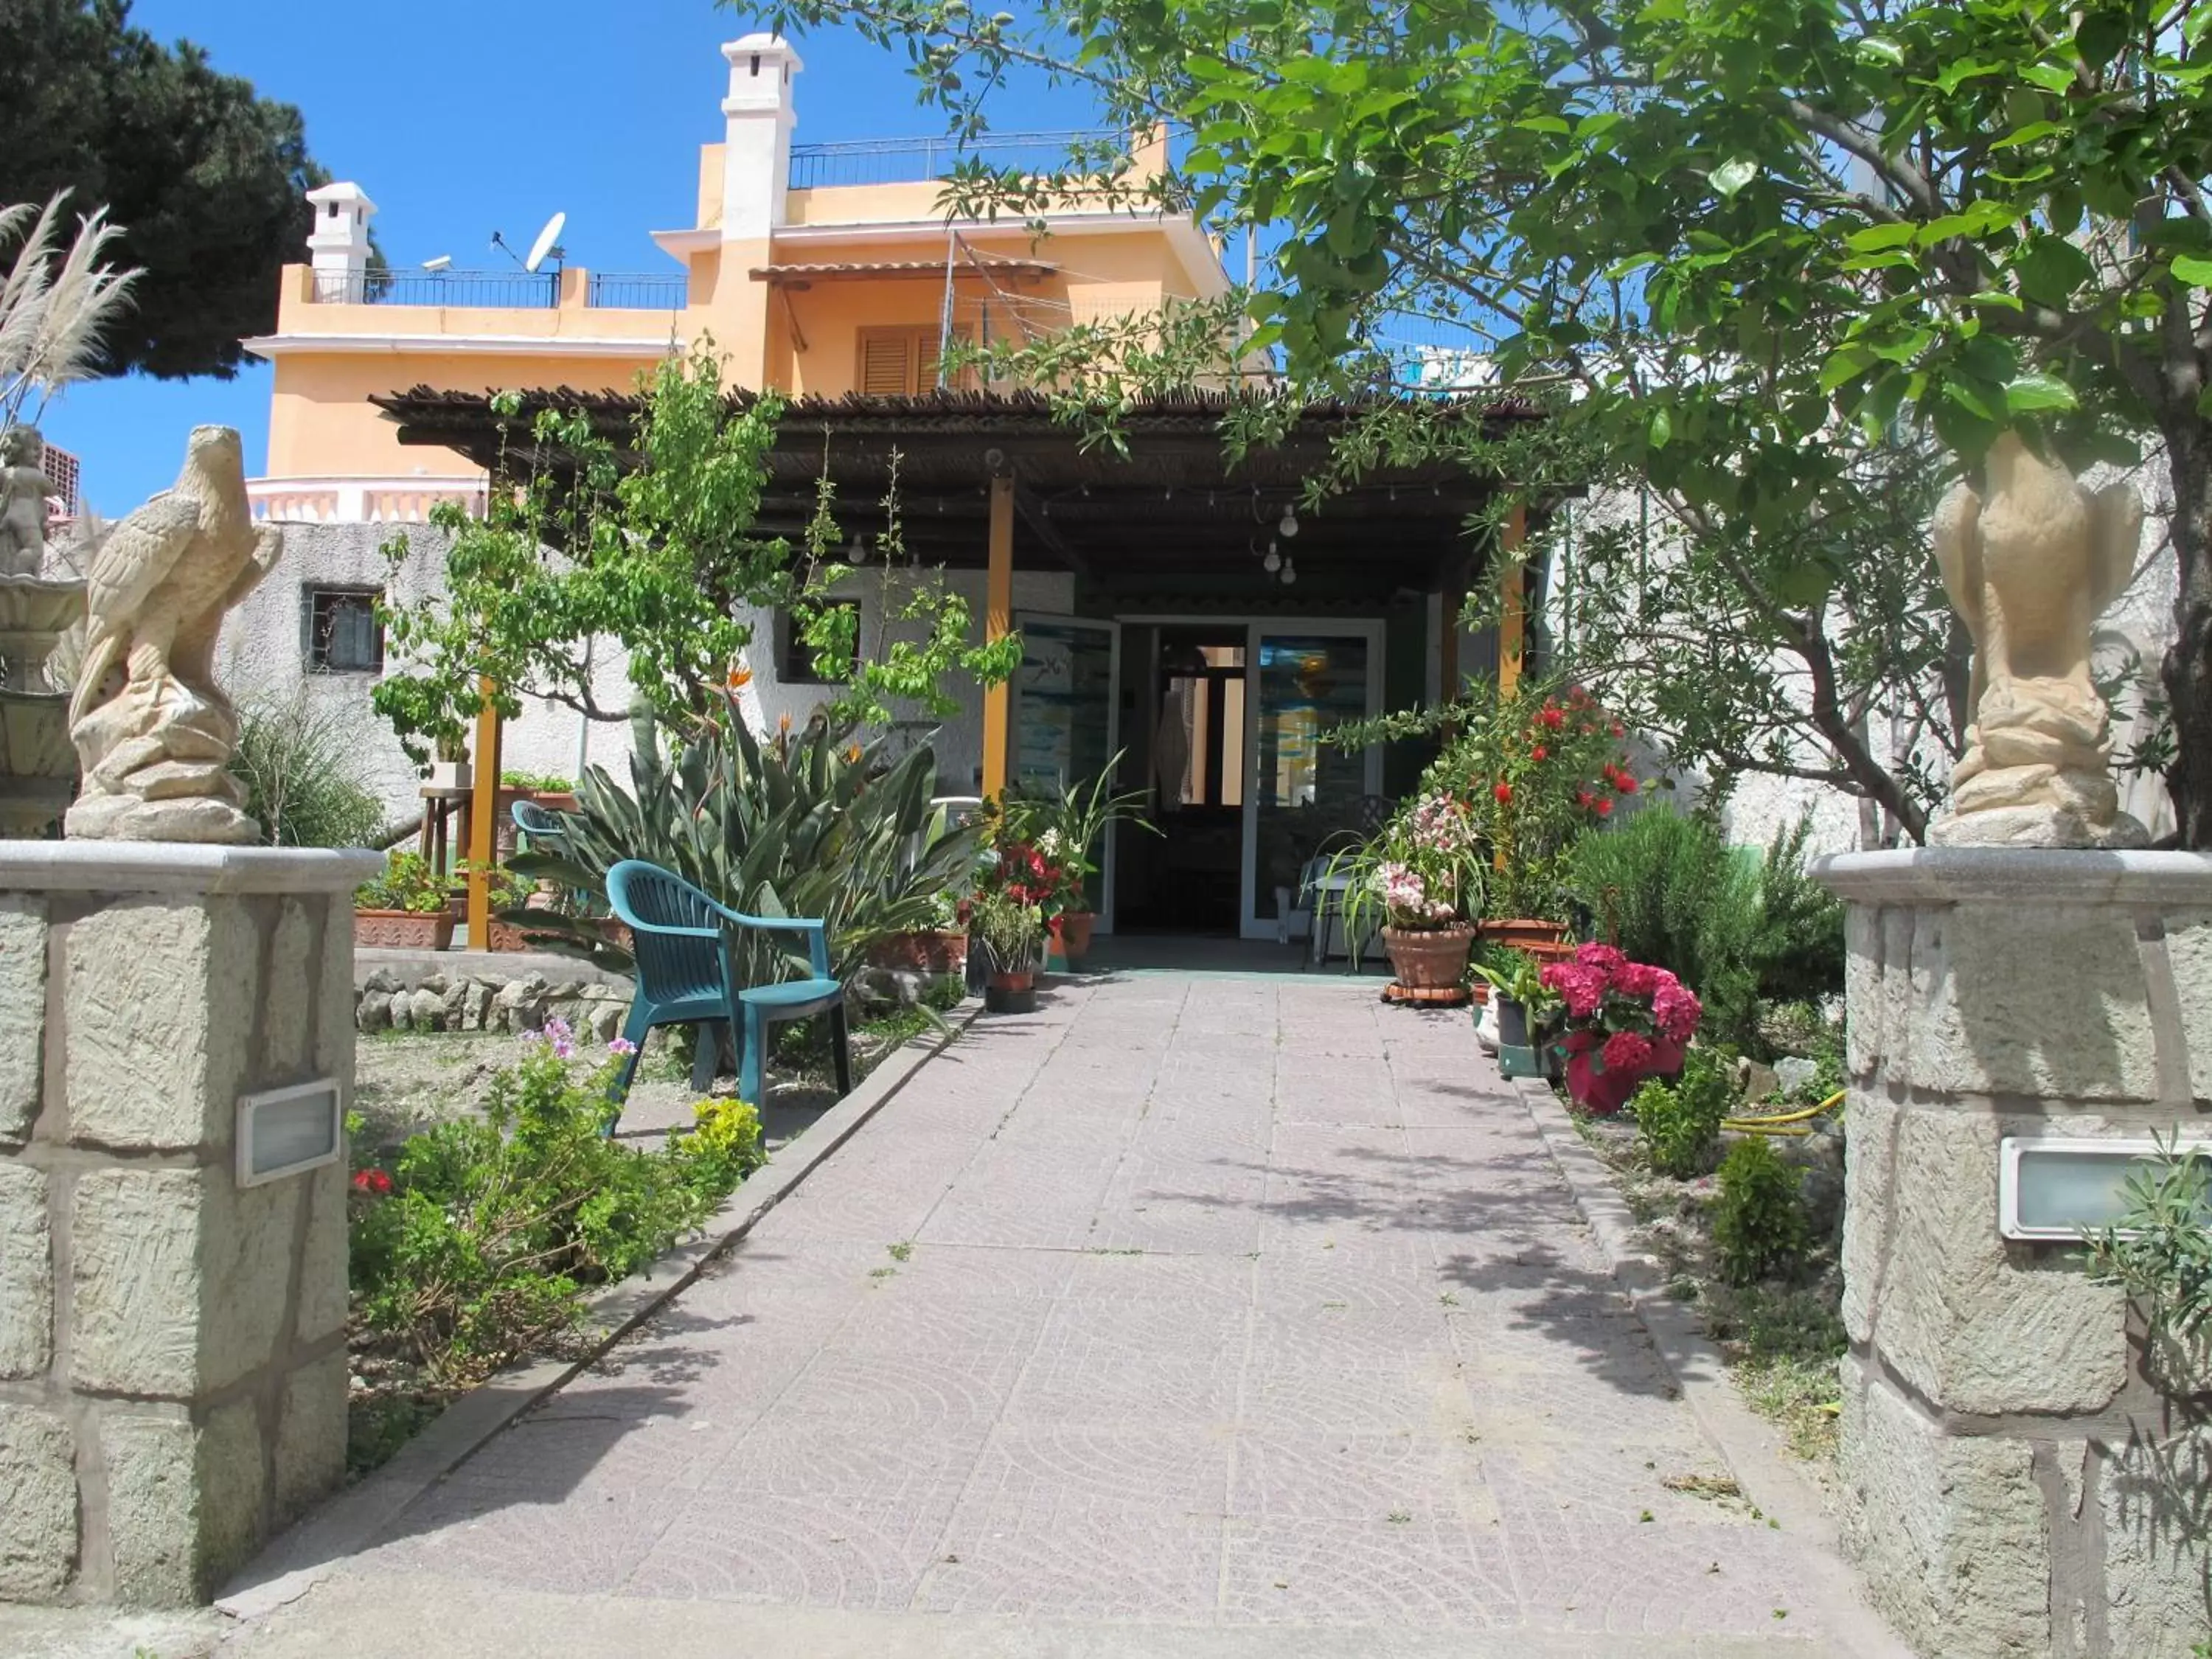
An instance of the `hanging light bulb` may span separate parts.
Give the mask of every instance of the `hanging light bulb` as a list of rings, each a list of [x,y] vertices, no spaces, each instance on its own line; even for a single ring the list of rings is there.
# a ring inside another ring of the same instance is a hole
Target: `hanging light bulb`
[[[1262,560],[1263,568],[1272,574],[1281,568],[1284,562],[1275,542],[1271,539],[1269,547]]]
[[[853,536],[848,550],[848,562],[855,566],[864,565],[866,562],[867,553],[863,537],[857,531]]]
[[[1293,507],[1287,505],[1278,526],[1279,534],[1285,538],[1293,538],[1297,534],[1300,527]]]
[[[1297,574],[1293,562],[1286,559],[1283,562],[1279,575],[1279,580],[1286,586],[1296,583]]]

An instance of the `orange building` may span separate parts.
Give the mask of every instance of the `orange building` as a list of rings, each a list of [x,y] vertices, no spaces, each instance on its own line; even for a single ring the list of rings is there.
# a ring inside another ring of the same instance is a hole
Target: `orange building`
[[[356,183],[318,189],[311,264],[287,269],[276,332],[247,343],[275,365],[268,473],[249,485],[260,515],[293,523],[290,586],[272,582],[237,623],[232,664],[249,681],[283,684],[292,627],[306,694],[356,720],[383,657],[367,617],[386,580],[403,600],[440,579],[435,533],[410,531],[416,552],[389,575],[376,546],[443,499],[479,501],[498,450],[489,391],[623,388],[661,356],[709,336],[738,384],[793,398],[763,506],[763,529],[797,532],[808,514],[830,431],[842,500],[876,500],[897,448],[908,545],[964,588],[988,627],[1019,626],[1028,650],[1014,686],[974,698],[934,733],[945,793],[1094,775],[1118,753],[1122,786],[1148,789],[1166,838],[1129,837],[1113,849],[1103,925],[1166,925],[1267,936],[1279,930],[1305,861],[1413,780],[1419,757],[1319,746],[1328,726],[1433,698],[1480,660],[1451,621],[1482,555],[1463,529],[1491,486],[1448,466],[1374,470],[1316,514],[1303,505],[1304,483],[1356,409],[1309,410],[1293,441],[1229,465],[1218,434],[1224,392],[1200,391],[1131,410],[1126,455],[1087,449],[1030,393],[939,385],[947,341],[1017,338],[1227,291],[1218,250],[1193,218],[1075,198],[1030,223],[948,217],[942,178],[957,155],[946,142],[794,144],[800,59],[787,42],[757,33],[731,43],[721,139],[701,148],[696,224],[653,234],[679,269],[653,276],[602,275],[561,263],[491,273],[372,270],[368,232],[376,206]],[[628,735],[537,704],[508,730],[507,763],[556,774],[618,756]],[[757,617],[751,714],[801,716],[819,698],[784,617]],[[361,731],[397,811],[416,782],[386,733]],[[992,140],[1000,165],[1060,160],[1070,134]],[[594,399],[611,432],[625,430],[635,408],[617,395]],[[1164,138],[1134,147],[1138,176],[1164,165]],[[605,689],[618,704],[625,691],[621,662],[606,661]],[[853,594],[865,615],[881,593],[864,573]]]

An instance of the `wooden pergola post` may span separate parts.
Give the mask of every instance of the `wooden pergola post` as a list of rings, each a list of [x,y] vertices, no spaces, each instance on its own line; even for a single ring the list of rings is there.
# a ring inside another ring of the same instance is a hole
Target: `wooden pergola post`
[[[1499,580],[1502,586],[1502,606],[1498,638],[1498,692],[1501,699],[1510,697],[1516,690],[1522,666],[1525,637],[1525,587],[1521,553],[1526,530],[1526,505],[1516,501],[1509,512],[1502,527],[1500,540]]]
[[[490,877],[496,850],[497,808],[501,770],[502,723],[494,702],[495,684],[487,677],[480,680],[481,702],[477,716],[472,791],[469,823],[466,915],[469,949],[488,950],[490,914]]]
[[[1012,631],[1012,592],[1014,481],[1011,476],[999,476],[990,482],[985,633],[987,642],[997,642]],[[987,799],[998,799],[1009,783],[1011,681],[1003,681],[985,690],[983,715],[983,773],[981,793]]]

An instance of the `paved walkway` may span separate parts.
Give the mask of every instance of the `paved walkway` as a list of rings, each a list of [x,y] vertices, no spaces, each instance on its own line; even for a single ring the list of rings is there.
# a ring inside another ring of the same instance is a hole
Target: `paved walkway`
[[[250,1652],[313,1651],[342,1624],[358,1653],[375,1630],[445,1651],[583,1651],[605,1630],[611,1651],[944,1652],[1687,1654],[1845,1652],[1811,1588],[1810,1546],[1694,1486],[1726,1474],[1601,1266],[1535,1130],[1457,1018],[1380,1008],[1372,980],[1134,975],[1058,990],[1036,1017],[989,1020],[933,1062],[660,1321],[422,1496],[371,1550],[251,1636]]]

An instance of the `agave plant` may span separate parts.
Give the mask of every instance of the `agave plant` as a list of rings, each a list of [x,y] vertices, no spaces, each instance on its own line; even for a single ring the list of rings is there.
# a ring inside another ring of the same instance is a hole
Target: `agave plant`
[[[579,811],[562,814],[562,846],[517,856],[512,866],[520,874],[557,882],[604,907],[606,872],[623,859],[641,859],[676,873],[730,908],[755,915],[822,918],[827,924],[834,973],[846,978],[878,939],[931,926],[941,895],[964,889],[977,861],[978,831],[951,826],[930,805],[936,769],[933,748],[924,742],[892,762],[886,738],[861,741],[820,720],[763,740],[752,734],[732,699],[683,741],[669,741],[649,710],[637,715],[627,792],[601,768],[590,768],[577,786]],[[530,912],[520,919],[560,937],[548,940],[614,965],[626,960],[587,920]],[[786,938],[747,933],[738,942],[749,977],[780,978]]]

